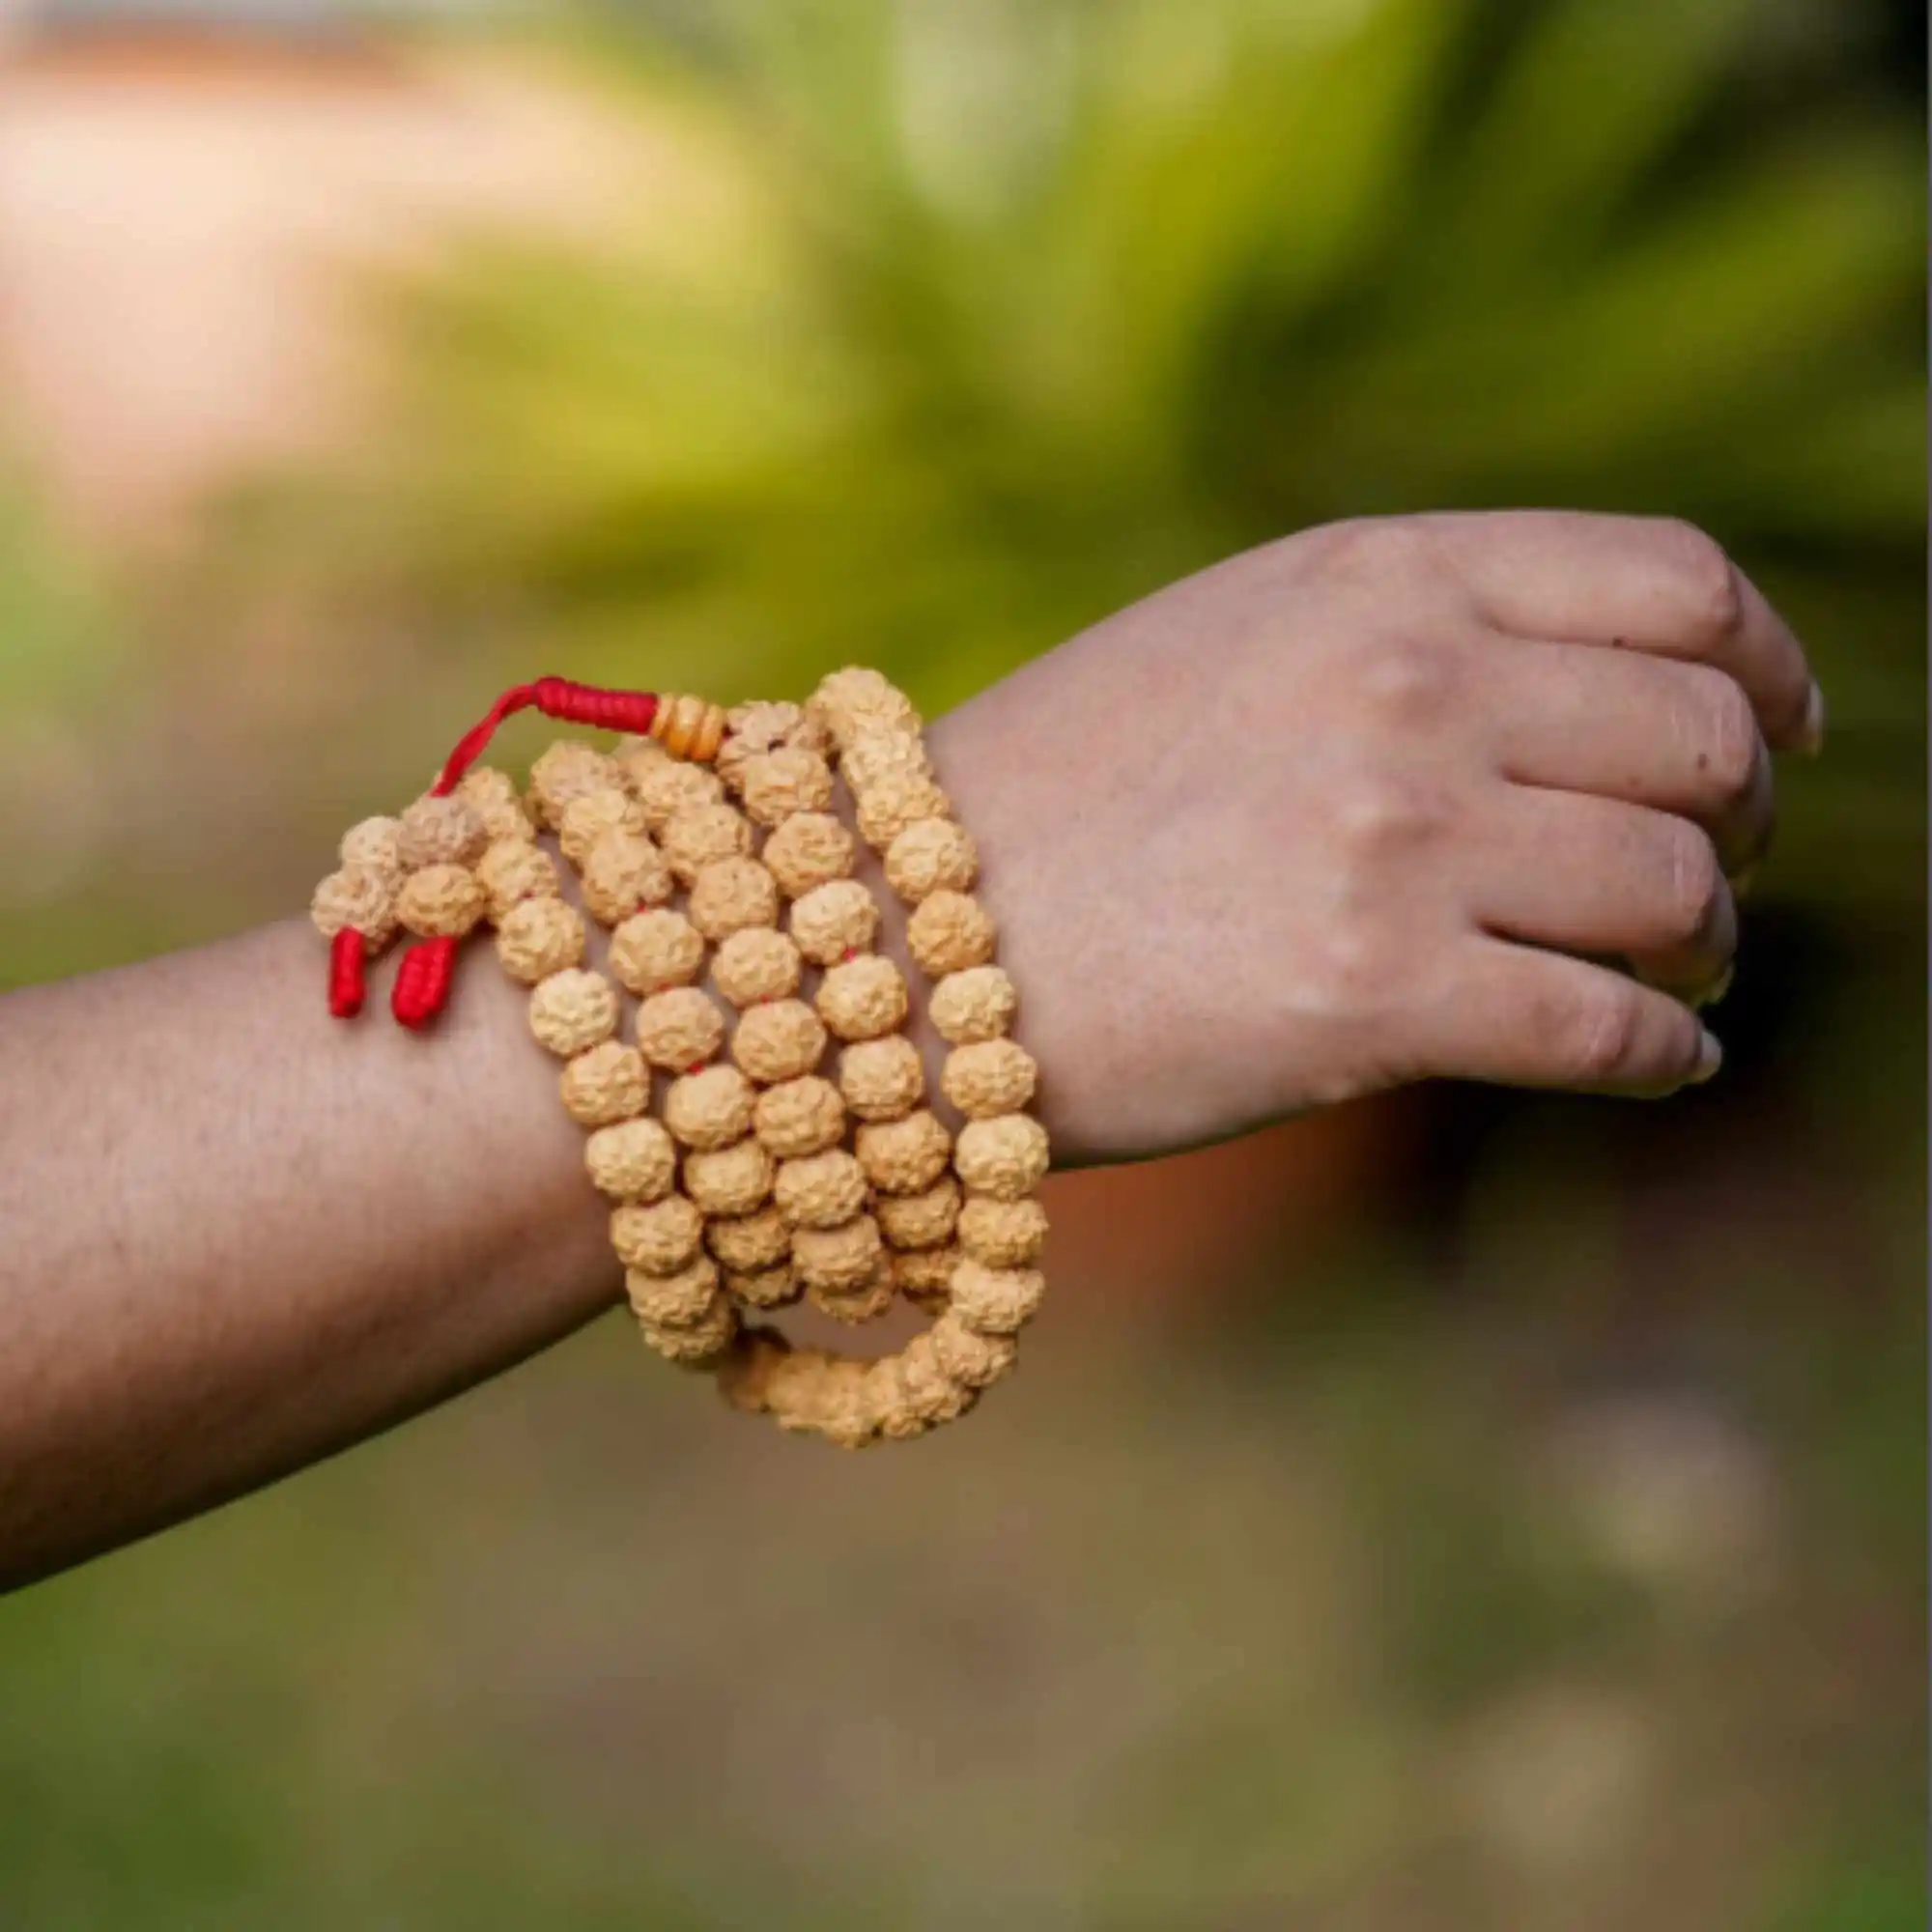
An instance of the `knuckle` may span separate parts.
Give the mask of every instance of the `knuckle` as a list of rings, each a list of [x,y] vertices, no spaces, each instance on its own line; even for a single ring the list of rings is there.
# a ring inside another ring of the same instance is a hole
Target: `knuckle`
[[[1424,547],[1419,520],[1410,516],[1347,518],[1304,533],[1301,539],[1311,556],[1328,574],[1350,581],[1378,582],[1418,555]]]
[[[1559,1072],[1578,1084],[1601,1084],[1614,1079],[1631,1065],[1636,1051],[1641,1031],[1635,989],[1614,981],[1579,1000],[1573,1009],[1558,1019],[1553,1028],[1552,1051]]]
[[[1663,538],[1683,582],[1686,608],[1696,636],[1716,639],[1734,634],[1742,622],[1744,608],[1743,586],[1739,572],[1724,548],[1703,528],[1685,520],[1671,519],[1663,525]]]
[[[1442,642],[1404,638],[1379,642],[1362,651],[1357,666],[1361,695],[1372,711],[1389,723],[1410,726],[1427,723],[1440,716],[1447,706],[1457,678],[1452,651]]]
[[[1361,778],[1338,792],[1333,802],[1334,822],[1344,853],[1351,863],[1377,862],[1404,853],[1426,841],[1440,824],[1442,813],[1438,803],[1419,785],[1389,773]]]

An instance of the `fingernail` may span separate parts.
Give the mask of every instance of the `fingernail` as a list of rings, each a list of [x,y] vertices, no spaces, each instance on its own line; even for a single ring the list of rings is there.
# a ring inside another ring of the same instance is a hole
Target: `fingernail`
[[[1816,757],[1822,751],[1825,740],[1827,722],[1826,706],[1821,688],[1813,680],[1808,693],[1805,716],[1798,743],[1798,750],[1806,757]]]
[[[1735,977],[1736,968],[1734,962],[1725,968],[1720,977],[1692,1003],[1697,1009],[1706,1009],[1722,1001],[1731,989]]]
[[[1723,1059],[1723,1048],[1715,1036],[1706,1029],[1701,1032],[1699,1055],[1694,1068],[1690,1077],[1690,1084],[1702,1085],[1714,1078],[1721,1067]]]

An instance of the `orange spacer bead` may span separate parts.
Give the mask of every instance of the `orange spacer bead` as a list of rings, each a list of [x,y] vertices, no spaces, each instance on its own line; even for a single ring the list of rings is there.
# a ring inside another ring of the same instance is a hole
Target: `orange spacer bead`
[[[726,717],[723,707],[691,694],[667,695],[660,698],[650,728],[650,736],[662,744],[672,756],[697,763],[709,763],[716,757],[726,728]]]

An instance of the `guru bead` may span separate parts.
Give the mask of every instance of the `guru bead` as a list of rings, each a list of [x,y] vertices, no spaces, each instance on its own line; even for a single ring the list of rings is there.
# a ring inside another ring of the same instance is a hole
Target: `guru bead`
[[[675,1274],[698,1257],[704,1226],[702,1213],[691,1200],[673,1193],[651,1205],[622,1205],[611,1213],[610,1226],[612,1248],[627,1267],[655,1277]],[[652,1319],[676,1319],[660,1315]]]
[[[796,993],[802,979],[802,958],[793,940],[773,928],[750,927],[731,934],[719,946],[712,959],[712,980],[720,995],[741,1010],[762,1001],[781,999]]]
[[[772,875],[763,865],[750,858],[734,858],[708,865],[697,874],[689,894],[686,911],[693,924],[708,939],[717,944],[734,931],[750,927],[777,925],[780,894]]]
[[[696,987],[671,988],[647,997],[638,1009],[635,1031],[638,1045],[648,1064],[673,1073],[688,1073],[711,1060],[723,1046],[725,1031],[724,1017],[714,1001]]]
[[[563,1104],[574,1120],[588,1127],[604,1126],[643,1113],[649,1097],[648,1072],[638,1050],[611,1039],[589,1048],[570,1061],[563,1068],[559,1084]]]
[[[732,806],[722,801],[690,807],[676,812],[663,827],[659,837],[664,853],[676,879],[688,889],[705,867],[720,861],[747,856],[752,850],[752,831],[744,816]]]
[[[898,834],[884,854],[884,868],[889,884],[903,901],[916,905],[939,889],[964,893],[972,887],[977,871],[977,848],[969,834],[949,819],[935,817],[915,821]]]
[[[743,1013],[731,1037],[730,1055],[749,1077],[767,1087],[810,1074],[823,1057],[827,1043],[826,1028],[810,1007],[798,1000],[781,1000],[753,1006]]]
[[[879,954],[864,954],[827,969],[814,1000],[817,1011],[831,1032],[843,1041],[868,1039],[892,1033],[904,1021],[908,1009],[908,994],[904,978],[895,963]]]
[[[311,904],[311,919],[324,937],[331,939],[344,929],[361,932],[374,950],[384,946],[397,929],[395,875],[351,865],[331,873],[316,888]]]
[[[843,878],[820,885],[799,896],[792,906],[788,923],[791,936],[806,958],[820,966],[830,966],[850,954],[867,952],[872,945],[879,923],[879,910],[869,890],[856,879]]]
[[[798,1228],[834,1229],[851,1220],[865,1206],[867,1189],[866,1174],[855,1156],[840,1150],[829,1150],[819,1153],[783,1160],[779,1167],[773,1190],[774,1203],[789,1223]]]
[[[1048,1171],[1049,1148],[1045,1130],[1028,1115],[1010,1114],[991,1119],[969,1121],[961,1130],[953,1153],[955,1170],[963,1183],[971,1190],[1011,1203],[1033,1192]]]
[[[941,1087],[948,1099],[968,1119],[986,1119],[1018,1112],[1031,1102],[1036,1089],[1037,1068],[1031,1055],[1011,1039],[1000,1038],[952,1048],[942,1068]]]
[[[425,938],[459,938],[470,931],[483,916],[487,903],[485,892],[475,875],[464,866],[453,864],[433,864],[408,876],[395,898],[398,921],[408,931]]]
[[[776,1156],[790,1157],[814,1153],[837,1145],[843,1138],[847,1112],[836,1087],[817,1075],[807,1075],[767,1089],[758,1095],[753,1110],[753,1128],[760,1142]]]
[[[703,1321],[713,1310],[720,1287],[718,1272],[713,1264],[699,1257],[675,1269],[654,1270],[629,1269],[626,1275],[627,1299],[640,1320],[667,1327],[686,1326]]]
[[[912,912],[907,922],[907,945],[913,958],[927,977],[934,980],[986,963],[991,957],[997,936],[993,921],[976,899],[959,892],[940,889],[923,900]]]
[[[969,1257],[962,1259],[952,1275],[951,1307],[967,1325],[988,1335],[1016,1333],[1038,1310],[1045,1293],[1044,1277],[1034,1269],[994,1269]]]
[[[802,898],[813,889],[849,876],[856,866],[856,845],[841,820],[827,812],[806,811],[785,819],[767,838],[760,857],[787,898]]]
[[[530,802],[540,822],[553,829],[557,828],[568,806],[578,797],[622,783],[622,775],[615,762],[582,740],[559,740],[547,749],[534,762],[530,776]]]
[[[932,1185],[946,1170],[952,1145],[945,1127],[928,1110],[920,1110],[899,1121],[860,1125],[855,1138],[855,1153],[872,1185],[884,1194],[915,1194]]]
[[[951,816],[952,801],[933,780],[908,772],[893,772],[857,793],[856,816],[861,836],[876,852],[884,853],[908,827],[918,821]]]
[[[946,1174],[930,1188],[910,1196],[880,1196],[873,1208],[884,1237],[894,1249],[908,1251],[941,1247],[952,1239],[960,1210],[960,1188],[954,1177]]]
[[[670,896],[673,883],[669,866],[647,836],[613,829],[599,836],[582,865],[581,880],[584,903],[601,924],[613,927],[639,909],[661,904]]]
[[[987,1196],[973,1196],[960,1208],[956,1233],[961,1248],[974,1259],[992,1268],[1019,1267],[1037,1261],[1042,1249],[1047,1232],[1047,1217],[1038,1201],[1029,1198],[1006,1202]]]
[[[860,1121],[873,1122],[898,1119],[913,1110],[924,1094],[924,1069],[917,1049],[904,1037],[895,1035],[844,1046],[838,1059],[838,1087],[846,1104]]]
[[[690,1152],[684,1162],[683,1184],[686,1195],[705,1216],[737,1217],[750,1214],[768,1199],[773,1183],[776,1163],[755,1138],[748,1137],[726,1148]]]
[[[868,1289],[881,1272],[884,1251],[877,1225],[869,1216],[860,1215],[836,1228],[799,1228],[792,1236],[792,1258],[800,1276],[811,1290],[850,1293]]]
[[[929,1333],[937,1362],[949,1378],[969,1388],[983,1388],[1007,1374],[1016,1358],[1017,1348],[1011,1337],[985,1335],[970,1326],[958,1314],[950,1311],[939,1316]]]
[[[533,990],[527,1008],[531,1033],[548,1051],[566,1059],[612,1036],[618,1020],[618,1000],[614,989],[601,974],[570,967],[544,979]]]
[[[717,755],[726,730],[726,718],[723,708],[695,695],[662,695],[649,732],[674,757],[704,765]]]
[[[1007,974],[998,965],[985,964],[948,974],[932,987],[926,1009],[935,1030],[951,1044],[962,1045],[1003,1037],[1011,1025],[1017,1007],[1016,991]]]
[[[561,891],[557,870],[550,854],[532,842],[503,837],[488,846],[475,866],[475,874],[486,895],[490,917],[498,922],[517,903],[528,897],[554,896]]]
[[[723,1063],[674,1080],[665,1096],[663,1122],[678,1141],[691,1149],[723,1148],[742,1138],[750,1128],[754,1089],[736,1067]]]
[[[558,898],[541,897],[522,900],[497,920],[496,948],[501,965],[512,980],[531,985],[558,970],[578,964],[584,954],[585,926],[579,911]]]
[[[573,798],[562,810],[557,829],[559,846],[569,861],[581,868],[593,845],[607,832],[643,833],[647,830],[640,806],[621,785],[613,783]]]
[[[400,820],[387,816],[373,816],[360,821],[345,834],[340,841],[339,858],[344,868],[357,868],[398,880],[407,867],[402,855],[402,826]]]
[[[399,845],[403,864],[411,870],[444,865],[468,866],[480,856],[490,838],[479,813],[467,800],[452,796],[425,796],[416,800],[402,812]]]
[[[770,1269],[785,1260],[790,1252],[791,1228],[775,1207],[765,1207],[743,1216],[712,1219],[707,1225],[705,1238],[708,1249],[728,1271],[753,1273]]]
[[[715,773],[698,765],[689,764],[662,755],[652,762],[632,766],[628,774],[631,787],[642,810],[649,829],[654,833],[661,831],[677,812],[722,800],[724,788]]]
[[[622,921],[614,929],[606,961],[611,973],[630,992],[643,996],[695,981],[702,965],[705,950],[703,938],[680,912],[660,908],[638,913]]]
[[[607,1196],[617,1201],[652,1202],[668,1194],[677,1174],[676,1147],[664,1127],[654,1120],[641,1115],[594,1131],[585,1143],[585,1164],[594,1185]]]
[[[759,825],[774,829],[795,813],[822,811],[834,796],[834,781],[831,766],[816,753],[795,748],[779,748],[745,760],[739,767],[735,782],[749,816]]]

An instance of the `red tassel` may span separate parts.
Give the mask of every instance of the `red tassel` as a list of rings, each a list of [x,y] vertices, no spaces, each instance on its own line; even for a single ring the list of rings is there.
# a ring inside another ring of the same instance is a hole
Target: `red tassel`
[[[410,947],[402,957],[392,994],[392,1013],[401,1024],[414,1031],[427,1027],[444,1009],[451,989],[458,941],[451,936],[421,940]]]
[[[330,1013],[336,1018],[353,1018],[361,1011],[365,997],[366,942],[364,935],[356,929],[346,927],[336,933],[331,943],[328,997]]]

